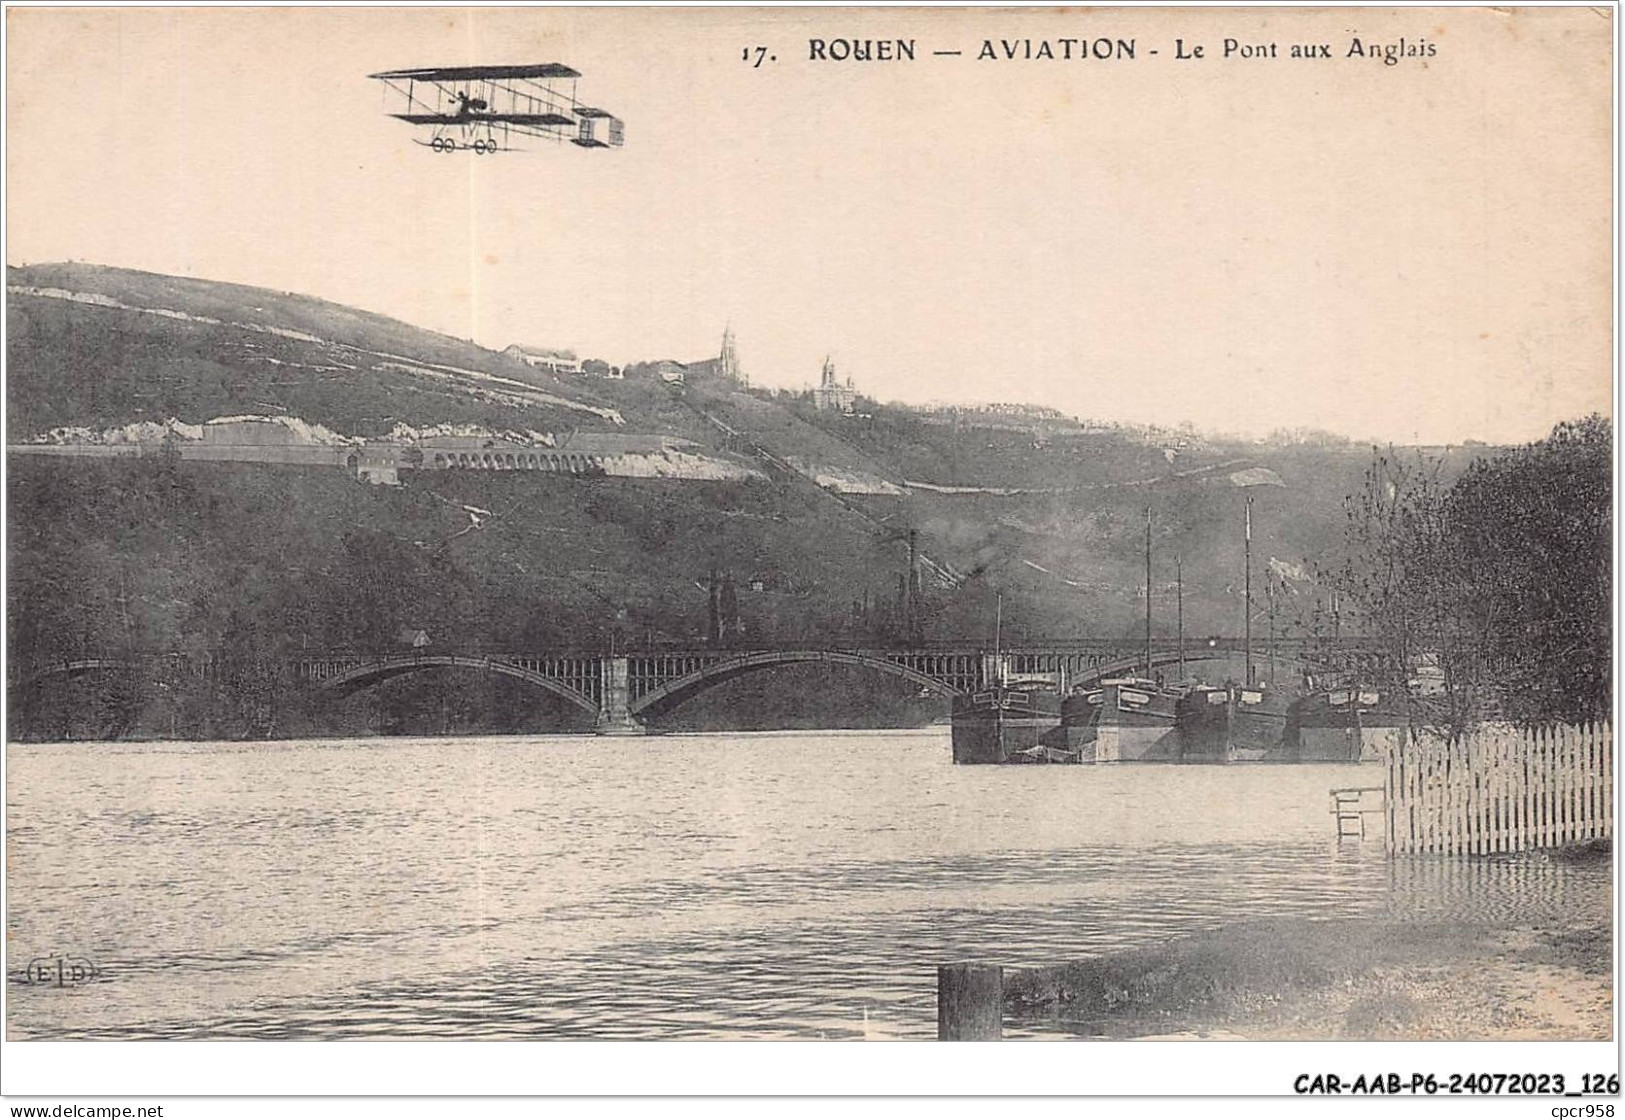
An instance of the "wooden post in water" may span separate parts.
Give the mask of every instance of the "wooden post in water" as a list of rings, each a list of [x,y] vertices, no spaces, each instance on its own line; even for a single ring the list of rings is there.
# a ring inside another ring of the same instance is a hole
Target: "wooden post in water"
[[[1252,499],[1249,495],[1245,500],[1245,521],[1244,552],[1245,558],[1244,657],[1245,661],[1244,682],[1249,689],[1253,684],[1251,632],[1251,610],[1252,606],[1251,591],[1251,510]]]
[[[938,1040],[998,1040],[1002,1038],[1002,966],[959,963],[938,966]]]
[[[1145,639],[1146,679],[1153,679],[1152,631],[1152,591],[1151,578],[1152,508],[1148,504],[1146,514],[1145,567],[1146,582]]]
[[[1180,556],[1176,556],[1176,605],[1177,619],[1176,623],[1178,648],[1178,681],[1183,682],[1186,678],[1185,654],[1183,640],[1182,585],[1182,564]]]

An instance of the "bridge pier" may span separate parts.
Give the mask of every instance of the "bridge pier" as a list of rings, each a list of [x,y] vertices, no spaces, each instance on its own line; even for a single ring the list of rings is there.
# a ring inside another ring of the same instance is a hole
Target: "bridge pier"
[[[1007,682],[1019,676],[1023,680],[1049,678],[1061,694],[1066,695],[1070,690],[1074,677],[1065,654],[1049,655],[1026,654],[1020,659],[1007,652],[995,653],[982,650],[979,659],[978,688],[989,688],[1001,682]]]
[[[629,659],[625,657],[603,657],[599,659],[600,681],[600,705],[596,721],[595,732],[602,735],[640,735],[646,730],[630,713]]]
[[[985,651],[981,655],[979,686],[983,688],[992,687],[1007,679],[1009,667],[1009,656]]]

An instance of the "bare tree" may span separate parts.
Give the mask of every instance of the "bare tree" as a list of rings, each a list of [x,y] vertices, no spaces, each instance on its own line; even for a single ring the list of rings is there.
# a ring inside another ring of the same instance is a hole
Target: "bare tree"
[[[1422,455],[1405,456],[1391,449],[1374,451],[1360,490],[1345,499],[1345,557],[1340,568],[1325,575],[1325,583],[1337,593],[1344,636],[1352,631],[1364,638],[1366,649],[1356,658],[1346,657],[1342,670],[1401,698],[1413,734],[1425,729],[1455,738],[1481,716],[1482,678],[1472,637],[1472,608],[1458,573],[1448,561],[1446,490],[1440,481],[1441,462]]]
[[[1488,715],[1526,724],[1599,718],[1611,704],[1611,423],[1598,416],[1558,426],[1547,440],[1475,460],[1449,488],[1440,484],[1441,461],[1375,451],[1361,490],[1346,499],[1345,560],[1324,580],[1339,596],[1340,629],[1365,637],[1369,654],[1339,667],[1403,697],[1412,731],[1427,729],[1454,738]]]

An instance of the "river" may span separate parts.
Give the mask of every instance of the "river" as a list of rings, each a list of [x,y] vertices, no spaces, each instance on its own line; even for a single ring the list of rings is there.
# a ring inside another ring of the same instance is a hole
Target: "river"
[[[1327,798],[1332,786],[1380,784],[1380,770],[1352,765],[1191,767],[953,767],[946,728],[914,732],[809,732],[604,739],[571,737],[228,743],[15,744],[8,748],[9,1038],[384,1037],[811,1038],[934,1037],[936,964],[966,958],[1026,966],[1130,947],[1256,915],[1329,916],[1384,911],[1558,914],[1596,893],[1580,871],[1557,864],[1389,864],[1376,844],[1335,843]],[[30,982],[30,960],[59,957],[94,963],[98,976],[75,987]]]

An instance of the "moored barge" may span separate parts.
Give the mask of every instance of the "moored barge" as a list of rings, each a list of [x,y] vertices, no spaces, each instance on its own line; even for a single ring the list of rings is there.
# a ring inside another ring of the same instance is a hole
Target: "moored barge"
[[[1179,761],[1197,763],[1217,763],[1283,760],[1282,750],[1289,699],[1280,691],[1262,686],[1245,686],[1230,684],[1223,687],[1201,686],[1193,689],[1181,700],[1177,710]]]
[[[1139,678],[1106,679],[1096,688],[1076,692],[1062,700],[1060,712],[1060,745],[1078,755],[1078,761],[1099,763],[1173,761],[1177,759],[1175,724],[1176,693],[1166,690],[1154,680]]]
[[[1061,701],[1057,690],[1040,684],[1000,684],[954,699],[952,713],[952,736],[953,760],[956,764],[993,764],[1052,760],[1047,750],[1041,758],[1036,748],[1046,747],[1053,743],[1061,722]]]
[[[1404,744],[1407,720],[1402,704],[1395,703],[1393,695],[1373,688],[1351,687],[1323,691],[1303,697],[1290,706],[1285,724],[1283,749],[1288,758],[1301,762],[1360,762],[1382,759],[1388,749]]]

